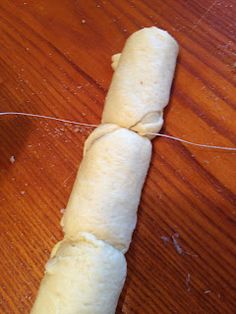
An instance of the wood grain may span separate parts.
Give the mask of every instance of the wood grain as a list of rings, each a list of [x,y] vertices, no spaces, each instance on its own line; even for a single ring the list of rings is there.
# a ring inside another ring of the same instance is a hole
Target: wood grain
[[[111,55],[120,51],[128,35],[141,27],[155,25],[169,31],[178,41],[181,48],[171,101],[166,111],[164,132],[196,142],[235,147],[236,143],[236,99],[235,94],[236,72],[236,4],[234,0],[165,0],[107,1],[37,0],[2,0],[0,4],[0,111],[19,111],[48,115],[99,124],[104,100],[112,75],[110,64]],[[131,248],[128,254],[128,278],[116,313],[195,313],[235,313],[236,263],[235,227],[236,213],[236,168],[235,153],[202,149],[160,138],[154,141],[153,159],[139,209],[139,220]],[[43,268],[53,244],[63,236],[59,226],[61,209],[65,208],[82,154],[83,143],[91,130],[53,122],[20,117],[0,117],[0,208],[0,312],[5,314],[20,313],[29,313],[43,272]],[[171,237],[176,233],[180,234],[176,240],[184,253],[179,255]],[[170,237],[170,241],[164,246],[163,236]],[[15,156],[15,163],[10,162],[10,156]]]

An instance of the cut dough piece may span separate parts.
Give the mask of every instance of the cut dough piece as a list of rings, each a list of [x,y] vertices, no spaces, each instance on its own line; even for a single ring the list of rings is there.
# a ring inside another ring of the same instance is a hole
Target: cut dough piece
[[[37,298],[30,314],[111,314],[115,313],[116,305],[126,277],[126,262],[123,254],[111,246],[102,241],[96,239],[93,235],[86,233],[81,233],[78,237],[78,242],[72,242],[68,240],[64,240],[58,243],[54,248],[50,259],[45,267],[45,275],[41,283]]]
[[[87,231],[94,234],[99,239],[106,241],[124,252],[128,250],[134,228],[136,224],[136,216],[142,188],[148,169],[151,156],[151,144],[148,139],[140,136],[134,132],[126,129],[120,128],[115,125],[108,124],[99,126],[89,137],[85,143],[84,154],[78,173],[62,222],[63,229],[66,237],[76,239],[78,232]]]
[[[145,28],[136,32],[129,37],[121,54],[118,54],[113,57],[113,66],[115,70],[105,103],[105,106],[102,118],[102,123],[113,123],[126,128],[132,129],[142,135],[146,135],[150,138],[155,137],[147,134],[151,132],[155,133],[160,131],[163,123],[162,112],[169,100],[170,90],[174,73],[178,49],[178,45],[174,39],[165,31],[152,26],[151,28]]]

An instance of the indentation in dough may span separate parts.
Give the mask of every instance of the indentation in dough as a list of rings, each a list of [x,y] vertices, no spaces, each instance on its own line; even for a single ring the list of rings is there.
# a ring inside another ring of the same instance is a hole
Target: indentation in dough
[[[139,121],[129,128],[129,129],[138,133],[139,135],[144,136],[150,139],[154,138],[156,136],[149,133],[157,133],[161,130],[163,123],[163,111],[152,111],[154,112],[150,112],[143,116]]]

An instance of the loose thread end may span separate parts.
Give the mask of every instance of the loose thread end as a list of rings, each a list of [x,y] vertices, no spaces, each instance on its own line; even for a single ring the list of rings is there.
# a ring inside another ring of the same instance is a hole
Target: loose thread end
[[[162,137],[176,141],[178,141],[186,144],[203,148],[214,149],[229,151],[236,151],[236,148],[232,147],[228,147],[222,146],[213,145],[197,143],[182,139],[182,138],[177,137],[165,134],[159,133],[147,133],[147,135],[155,135],[161,137]]]
[[[38,118],[43,119],[56,121],[70,124],[83,126],[86,127],[91,127],[93,128],[98,126],[99,125],[85,123],[69,120],[57,118],[56,117],[41,115],[28,113],[18,112],[0,112],[0,115],[10,115],[25,116],[33,118]]]

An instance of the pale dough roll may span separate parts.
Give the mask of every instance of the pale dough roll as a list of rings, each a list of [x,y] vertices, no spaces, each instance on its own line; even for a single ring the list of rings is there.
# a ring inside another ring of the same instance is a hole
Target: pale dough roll
[[[102,119],[102,123],[113,123],[136,131],[141,135],[145,135],[152,139],[153,136],[146,134],[150,132],[159,132],[163,123],[163,110],[169,100],[170,90],[174,73],[178,49],[178,45],[174,39],[166,31],[153,27],[145,28],[132,34],[128,39],[121,54],[115,55],[112,60],[112,66],[115,70],[105,103]]]
[[[41,283],[37,298],[30,314],[111,314],[115,313],[116,305],[126,277],[126,262],[123,254],[111,246],[102,241],[96,239],[93,235],[87,233],[83,233],[78,236],[78,242],[73,242],[66,240],[61,241],[55,246],[50,259],[45,267],[45,275]]]
[[[136,134],[135,132],[112,125],[100,125],[89,137],[85,144],[84,154],[70,198],[62,221],[62,224],[65,236],[76,239],[77,234],[82,231],[87,231],[94,234],[98,238],[106,241],[124,252],[128,250],[134,228],[136,224],[136,216],[142,188],[148,169],[151,156],[151,144],[149,140]]]

